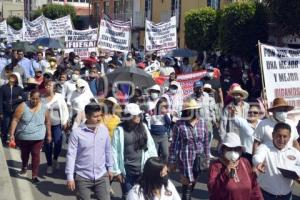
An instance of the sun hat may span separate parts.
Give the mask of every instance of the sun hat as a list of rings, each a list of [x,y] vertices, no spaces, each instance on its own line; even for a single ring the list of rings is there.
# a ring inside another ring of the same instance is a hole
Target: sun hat
[[[138,115],[142,113],[142,111],[139,106],[140,105],[138,105],[134,103],[130,103],[126,105],[124,110],[124,114],[129,114],[133,116],[134,116]]]
[[[223,141],[221,145],[220,146],[220,150],[225,146],[231,148],[241,147],[243,151],[245,151],[245,147],[241,144],[241,142],[240,138],[238,134],[233,132],[228,132],[223,139]]]
[[[230,90],[228,94],[231,96],[233,96],[235,94],[241,94],[244,100],[245,99],[249,96],[249,95],[247,91],[243,90],[239,84],[237,84],[233,86],[231,90]]]
[[[39,67],[33,69],[35,70],[33,71],[38,72],[42,72],[42,69]]]
[[[183,106],[182,110],[189,110],[198,109],[202,107],[197,103],[195,99],[189,99],[183,103]]]
[[[179,82],[175,81],[172,81],[170,84],[170,86],[175,86],[179,89],[181,87]]]
[[[199,80],[198,80],[194,82],[193,87],[196,88],[203,88],[204,84],[203,81]]]
[[[288,104],[284,98],[276,98],[273,100],[272,107],[268,109],[268,112],[273,112],[277,110],[278,109],[282,109],[288,111],[290,111],[294,109],[294,106],[292,106],[288,105]]]
[[[85,87],[85,83],[84,80],[80,79],[79,78],[76,82],[76,87],[78,88]]]
[[[33,78],[28,78],[27,83],[28,84],[34,84],[38,85],[38,82]]]
[[[109,101],[116,105],[118,104],[117,99],[113,97],[109,97],[105,99],[105,101]]]
[[[211,84],[206,83],[206,85],[205,83],[203,87],[204,91],[207,91],[209,93],[216,91],[212,88]]]
[[[55,57],[51,57],[49,60],[49,62],[57,62],[57,59]]]
[[[159,85],[156,84],[154,85],[148,89],[148,91],[153,90],[161,92],[161,89]]]

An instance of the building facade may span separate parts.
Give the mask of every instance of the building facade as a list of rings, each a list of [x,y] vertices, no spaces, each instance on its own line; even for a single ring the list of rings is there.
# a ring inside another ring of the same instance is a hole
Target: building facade
[[[91,14],[90,11],[90,1],[88,0],[51,0],[51,3],[55,4],[59,4],[63,5],[67,4],[71,5],[75,7],[76,13],[79,16],[89,16]]]
[[[23,17],[24,15],[24,1],[22,0],[0,0],[0,20],[8,18],[10,16],[14,16]]]
[[[185,47],[184,34],[184,20],[186,12],[192,9],[204,7],[209,6],[218,9],[224,6],[237,0],[90,0],[92,18],[95,24],[99,24],[101,17],[105,14],[109,16],[113,19],[126,21],[132,19],[133,26],[132,29],[132,42],[134,47],[137,47],[141,45],[144,46],[144,41],[145,19],[147,19],[157,23],[168,20],[172,16],[176,16],[177,20],[178,40],[178,47]]]

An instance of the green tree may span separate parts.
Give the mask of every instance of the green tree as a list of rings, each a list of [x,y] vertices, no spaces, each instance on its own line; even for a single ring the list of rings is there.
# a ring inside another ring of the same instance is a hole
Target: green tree
[[[276,27],[276,33],[278,36],[282,36],[292,34],[296,34],[300,35],[300,1],[298,0],[288,0],[290,1],[282,0],[265,0],[266,4],[270,11],[271,22],[275,23]]]
[[[196,50],[199,52],[206,51],[210,52],[211,51],[216,47],[217,43],[218,32],[217,19],[217,11],[212,8],[208,7],[204,7],[206,8],[195,9],[191,10],[186,13],[185,20],[185,38],[186,44],[188,48]]]
[[[77,18],[75,7],[70,5],[49,4],[42,8],[35,11],[33,15],[33,19],[34,19],[38,17],[43,14],[46,17],[53,20],[59,18],[63,17],[67,15],[70,15],[73,23],[76,28],[79,24],[78,23],[78,16]]]
[[[256,45],[259,40],[263,42],[267,40],[268,36],[267,12],[265,8],[262,4],[253,2],[244,2],[240,3],[234,3],[229,5],[222,10],[220,14],[219,31],[219,46],[223,53],[240,56],[244,60],[250,59],[251,56],[257,54],[257,49]]]
[[[19,17],[15,16],[11,16],[7,18],[7,24],[9,25],[16,30],[20,30],[22,27],[22,19]]]

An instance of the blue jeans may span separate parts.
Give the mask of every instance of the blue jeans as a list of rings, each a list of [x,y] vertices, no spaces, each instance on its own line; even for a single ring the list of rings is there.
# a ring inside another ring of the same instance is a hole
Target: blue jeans
[[[264,199],[265,200],[292,200],[292,193],[286,194],[288,195],[283,195],[277,196],[269,193],[261,189]]]
[[[137,182],[137,181],[140,176],[141,175],[126,175],[124,183],[121,184],[122,193],[123,199],[126,199],[128,193]]]
[[[46,157],[48,166],[52,166],[52,154],[54,160],[57,160],[62,148],[62,128],[60,124],[59,125],[51,126],[52,138],[52,139],[51,143],[49,143],[45,142],[44,147]],[[53,150],[53,145],[54,147],[54,153]]]
[[[5,113],[7,112],[3,113],[3,117],[1,125],[2,140],[4,143],[8,140],[9,140],[8,136],[9,132],[9,129],[11,121],[13,114],[14,113]]]

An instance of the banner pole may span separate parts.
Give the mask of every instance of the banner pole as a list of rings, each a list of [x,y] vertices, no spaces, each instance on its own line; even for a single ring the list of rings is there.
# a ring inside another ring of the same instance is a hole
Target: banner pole
[[[268,106],[268,101],[266,93],[265,80],[263,68],[262,54],[261,47],[261,43],[262,42],[258,41],[259,58],[260,68],[261,77],[262,85],[262,100],[265,101],[266,101],[266,105],[267,107],[265,108],[266,110],[266,116],[268,116],[269,115],[267,111],[267,110]],[[263,102],[263,103],[265,107],[265,102]]]

